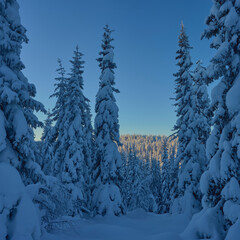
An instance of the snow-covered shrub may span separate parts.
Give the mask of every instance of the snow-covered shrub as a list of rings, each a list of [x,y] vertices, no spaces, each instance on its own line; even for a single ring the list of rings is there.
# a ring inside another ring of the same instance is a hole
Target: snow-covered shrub
[[[44,184],[40,184],[34,187],[39,188],[35,192],[36,194],[32,196],[34,203],[39,207],[41,214],[42,226],[47,228],[47,230],[51,229],[51,223],[56,220],[62,217],[63,216],[72,215],[70,214],[73,208],[73,203],[71,200],[72,198],[69,192],[68,188],[65,187],[57,178],[49,176],[46,177],[47,182]]]

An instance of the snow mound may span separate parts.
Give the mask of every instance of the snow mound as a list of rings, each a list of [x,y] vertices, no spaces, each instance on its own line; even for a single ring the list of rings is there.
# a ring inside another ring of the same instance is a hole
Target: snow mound
[[[0,184],[0,239],[6,239],[6,237],[12,240],[40,240],[40,229],[39,220],[36,211],[35,207],[32,202],[28,195],[17,170],[8,164],[4,163],[0,163],[0,182],[6,184]]]
[[[192,219],[187,227],[181,235],[181,236],[184,240],[205,239],[217,240],[222,239],[223,233],[221,233],[221,231],[220,222],[218,218],[217,207],[213,208],[204,209],[200,212],[196,214],[192,217]]]

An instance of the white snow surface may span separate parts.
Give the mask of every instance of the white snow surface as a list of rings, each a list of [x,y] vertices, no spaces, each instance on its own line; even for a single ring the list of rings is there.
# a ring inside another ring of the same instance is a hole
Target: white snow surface
[[[70,225],[63,230],[56,230],[50,234],[44,234],[41,240],[111,240],[135,240],[133,239],[142,240],[183,240],[179,235],[186,227],[189,221],[187,217],[183,215],[173,215],[165,214],[159,215],[152,213],[148,213],[143,210],[139,209],[129,213],[125,216],[117,217],[116,216],[106,217],[98,216],[93,219],[87,220],[76,220]]]

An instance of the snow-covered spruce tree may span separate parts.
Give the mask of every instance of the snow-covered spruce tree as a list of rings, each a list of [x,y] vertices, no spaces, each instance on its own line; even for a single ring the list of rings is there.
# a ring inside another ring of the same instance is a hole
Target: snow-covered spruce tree
[[[153,176],[151,170],[150,157],[148,152],[145,160],[140,160],[140,182],[138,187],[137,198],[137,204],[138,208],[141,208],[148,212],[158,212],[158,208],[153,194]]]
[[[176,197],[177,198],[178,196],[178,177],[179,165],[176,161],[176,156],[175,147],[173,147],[171,152],[170,159],[170,200],[170,213],[172,210],[172,205]]]
[[[20,59],[20,55],[23,42],[27,43],[26,30],[21,24],[19,13],[19,4],[14,0],[10,1],[4,0],[6,1],[0,1],[1,34],[0,47],[1,49],[0,54],[1,58],[0,67],[0,130],[1,134],[0,141],[0,161],[8,162],[18,169],[25,184],[36,182],[43,177],[39,166],[35,161],[36,146],[34,140],[34,136],[32,128],[41,127],[42,125],[34,114],[33,111],[45,111],[43,105],[35,100],[36,90],[34,85],[29,83],[27,79],[22,72],[24,66]]]
[[[53,155],[54,153],[53,166],[52,173],[55,177],[56,176],[58,175],[60,171],[61,165],[60,161],[58,159],[63,157],[60,151],[57,152],[57,150],[61,144],[61,139],[58,138],[59,134],[59,132],[63,131],[62,127],[64,126],[64,121],[63,117],[65,113],[65,105],[67,89],[67,79],[65,75],[67,73],[62,65],[62,60],[58,59],[59,68],[56,70],[59,76],[54,79],[56,80],[54,93],[49,97],[52,98],[56,98],[56,103],[53,109],[50,117],[55,124],[53,128],[52,129],[51,138],[48,140],[52,141],[49,143],[53,145]]]
[[[206,21],[208,27],[204,32],[203,37],[208,38],[212,38],[211,48],[216,49],[216,53],[212,59],[207,71],[209,82],[220,79],[217,85],[212,91],[212,100],[211,107],[214,112],[213,125],[213,129],[207,143],[207,157],[210,161],[207,169],[201,177],[201,190],[203,194],[203,210],[193,218],[183,236],[198,239],[204,238],[233,240],[239,239],[240,231],[239,225],[240,223],[240,189],[239,185],[240,179],[240,140],[239,136],[240,132],[240,105],[239,101],[240,85],[240,63],[239,59],[240,53],[240,43],[239,39],[240,33],[240,1],[236,0],[214,0],[212,9]]]
[[[127,210],[131,211],[136,209],[138,207],[139,189],[141,181],[141,173],[139,159],[136,155],[136,150],[134,146],[131,148],[130,149],[127,162],[126,187],[127,192],[126,201],[126,206]]]
[[[162,202],[161,206],[162,205],[160,209],[161,213],[168,213],[169,211],[171,199],[170,198],[170,165],[168,156],[167,139],[168,138],[164,139],[163,147],[162,166]]]
[[[86,99],[83,94],[82,90],[83,86],[82,70],[83,66],[82,56],[77,47],[74,53],[73,61],[71,61],[72,65],[71,71],[67,86],[65,84],[65,89],[64,98],[58,110],[55,115],[62,119],[57,119],[56,125],[57,138],[54,144],[55,146],[55,162],[54,175],[60,179],[60,180],[68,190],[71,195],[71,201],[72,205],[69,209],[68,215],[73,215],[82,214],[82,210],[86,211],[87,201],[87,189],[85,177],[88,173],[88,169],[85,160],[84,152],[86,144],[85,126],[84,122],[86,117],[87,112],[85,110]],[[59,101],[60,101],[63,96],[59,95]],[[60,79],[64,80],[64,76]]]
[[[21,24],[19,13],[19,4],[14,0],[2,0],[0,3],[0,19],[1,23],[0,32],[1,36],[0,45],[0,54],[1,58],[0,65],[0,177],[1,175],[0,183],[0,206],[0,239],[18,239],[23,238],[36,240],[40,239],[40,228],[37,213],[34,205],[29,197],[24,184],[35,183],[44,178],[39,165],[35,162],[37,149],[34,140],[33,129],[42,125],[34,114],[34,111],[40,111],[45,112],[43,105],[35,100],[36,90],[34,85],[29,83],[27,79],[22,72],[24,66],[20,58],[22,43],[27,43],[26,30]],[[14,167],[20,172],[18,173]]]
[[[188,38],[186,34],[185,29],[183,24],[181,24],[181,30],[178,43],[179,47],[177,54],[176,60],[178,61],[177,65],[179,68],[178,72],[173,75],[176,77],[175,84],[175,101],[176,101],[175,105],[177,109],[176,111],[178,119],[174,128],[176,132],[178,139],[178,148],[176,160],[176,165],[182,169],[179,172],[179,177],[181,177],[184,167],[190,158],[187,155],[185,150],[190,140],[190,137],[187,129],[189,121],[189,113],[192,111],[189,104],[190,100],[190,94],[193,81],[190,71],[192,64],[189,50],[191,49]],[[174,193],[174,201],[172,207],[172,212],[182,212],[183,210],[179,202],[180,198],[184,195],[184,186],[179,186]]]
[[[122,177],[122,180],[120,184],[120,190],[122,197],[123,205],[127,207],[127,201],[129,193],[128,184],[128,168],[127,170],[128,164],[128,153],[123,150],[121,150],[120,153],[121,155],[122,165],[120,169],[120,173]]]
[[[37,204],[40,210],[43,211],[41,220],[45,224],[52,220],[64,215],[66,215],[69,208],[70,196],[68,191],[58,178],[51,177],[47,177],[45,174],[42,184],[36,184],[36,186],[28,186],[31,188],[36,188],[35,192],[40,193],[32,196],[34,203]],[[56,78],[57,82],[55,92],[53,96],[57,96],[57,101],[56,105],[45,123],[45,128],[43,136],[43,148],[49,148],[45,150],[41,149],[42,155],[46,155],[46,160],[41,156],[41,163],[45,163],[42,170],[48,175],[54,175],[55,172],[54,169],[59,162],[55,160],[54,150],[56,149],[56,139],[58,139],[59,126],[61,125],[58,119],[63,120],[64,107],[62,100],[66,99],[61,95],[65,93],[65,89],[66,88],[62,89],[65,84],[66,79],[64,75],[65,71],[62,66],[60,59],[59,62],[60,66],[58,70],[60,77]],[[56,121],[55,127],[52,127],[51,132],[47,130],[50,126],[50,121]],[[51,155],[54,155],[50,162],[46,162],[51,159]],[[51,146],[53,153],[50,152]]]
[[[153,175],[152,170],[150,164],[149,157],[145,162],[139,159],[136,155],[136,149],[134,143],[130,148],[127,159],[125,168],[123,184],[124,189],[121,189],[123,193],[123,198],[125,206],[128,211],[132,211],[138,208],[142,208],[146,211],[157,212],[157,207],[155,199],[160,197],[159,186],[161,183],[159,179],[160,167],[159,165],[159,171],[157,174],[157,165],[155,171],[155,175]]]
[[[84,61],[81,60],[83,55],[83,54],[79,52],[79,47],[77,46],[75,51],[74,52],[74,56],[72,60],[70,61],[72,65],[72,74],[74,73],[75,75],[78,79],[80,86],[81,91],[79,107],[80,107],[82,119],[81,118],[82,130],[82,136],[84,140],[82,144],[82,150],[84,158],[84,162],[85,168],[84,167],[83,177],[85,182],[85,186],[84,191],[85,195],[84,199],[86,200],[86,206],[89,210],[91,206],[91,201],[92,179],[92,175],[94,147],[93,132],[93,128],[91,122],[91,118],[90,103],[89,99],[85,97],[83,93],[84,85],[82,74],[83,74],[83,69],[82,71]]]
[[[46,175],[52,175],[53,167],[53,157],[54,159],[53,152],[52,133],[52,122],[50,110],[48,110],[47,117],[44,123],[44,127],[43,132],[41,139],[41,154],[42,160],[41,167],[43,171]]]
[[[190,89],[190,95],[189,106],[190,110],[188,113],[188,122],[186,135],[189,137],[189,141],[185,148],[186,160],[181,166],[180,171],[179,179],[180,193],[181,195],[181,187],[184,191],[184,195],[182,203],[180,202],[185,209],[184,212],[190,217],[201,209],[201,203],[202,195],[200,189],[200,179],[203,172],[206,168],[207,163],[206,158],[206,142],[210,132],[210,123],[211,115],[209,109],[209,99],[206,84],[206,70],[199,62],[194,72],[194,83]]]
[[[162,179],[161,172],[160,161],[154,158],[151,159],[152,169],[151,167],[152,175],[152,179],[151,190],[155,200],[157,208],[156,211],[158,213],[160,213],[162,200]]]
[[[207,79],[208,79],[207,75],[206,68],[201,65],[201,61],[198,61],[196,69],[194,71],[194,84],[192,87],[192,105],[193,111],[191,116],[192,120],[190,127],[195,130],[196,141],[195,150],[197,156],[196,159],[200,163],[201,167],[200,171],[200,175],[202,174],[203,170],[206,170],[207,163],[206,152],[206,144],[208,137],[209,139],[211,125],[212,115],[210,108],[210,100],[208,95],[207,84]],[[201,176],[196,177],[198,178]]]
[[[177,64],[179,67],[179,71],[174,76],[176,77],[175,104],[178,119],[174,128],[178,138],[178,147],[177,158],[176,160],[179,165],[178,186],[177,192],[172,207],[172,212],[186,213],[190,217],[195,212],[199,210],[199,203],[195,200],[199,200],[195,195],[199,188],[198,185],[199,179],[196,178],[199,176],[200,165],[196,154],[197,136],[193,127],[194,121],[195,123],[193,108],[193,78],[190,72],[190,68],[192,65],[191,59],[189,51],[191,49],[188,38],[185,31],[184,25],[182,23],[179,39],[179,48],[176,59],[178,60]]]
[[[133,178],[132,178],[130,169],[132,168],[131,165],[132,161],[131,160],[133,155],[132,152],[132,148],[130,148],[129,152],[122,152],[121,155],[122,163],[121,174],[123,178],[122,184],[120,189],[122,193],[122,198],[124,205],[126,208],[128,211],[130,203],[129,205],[129,203],[131,192],[131,183]]]
[[[94,168],[94,180],[96,184],[93,194],[93,203],[92,201],[93,208],[96,214],[107,215],[119,215],[123,213],[124,209],[121,194],[119,188],[120,177],[121,157],[117,145],[120,143],[119,136],[118,108],[114,94],[120,92],[113,86],[115,85],[114,72],[116,65],[113,61],[113,47],[111,43],[113,39],[111,36],[112,30],[110,30],[108,26],[105,25],[102,43],[102,50],[98,59],[99,65],[101,72],[99,88],[96,98],[95,113],[96,111],[95,124],[95,142],[96,144]]]
[[[57,72],[59,76],[55,78],[56,82],[54,85],[55,87],[54,93],[50,96],[50,98],[55,97],[56,99],[56,103],[51,113],[52,121],[59,121],[61,111],[65,103],[65,94],[67,87],[67,80],[66,75],[65,77],[66,72],[62,64],[61,58],[57,60],[59,66],[56,71]],[[56,124],[57,126],[57,123]]]
[[[200,59],[197,63],[197,66],[194,71],[194,83],[193,87],[194,103],[194,110],[197,115],[197,117],[201,123],[201,124],[197,125],[198,133],[199,134],[198,139],[202,142],[204,147],[205,144],[209,136],[210,132],[210,128],[212,116],[212,114],[210,110],[210,101],[207,88],[207,79],[208,81],[207,71],[205,67],[203,67],[201,62]],[[202,129],[199,128],[202,126]],[[205,152],[205,150],[202,151]]]

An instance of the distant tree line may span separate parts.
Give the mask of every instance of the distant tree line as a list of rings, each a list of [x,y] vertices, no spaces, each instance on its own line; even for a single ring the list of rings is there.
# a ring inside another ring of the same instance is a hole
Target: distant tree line
[[[163,151],[163,146],[165,141],[167,141],[168,154],[171,155],[172,152],[177,150],[177,138],[158,135],[140,135],[132,134],[134,135],[127,134],[125,135],[121,135],[120,138],[122,145],[119,146],[119,151],[122,152],[127,152],[127,153],[134,147],[136,151],[137,156],[141,159],[145,159],[147,158],[151,159],[155,159],[161,162],[162,161]]]

